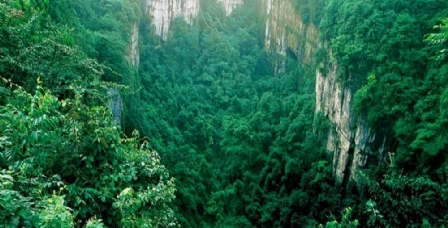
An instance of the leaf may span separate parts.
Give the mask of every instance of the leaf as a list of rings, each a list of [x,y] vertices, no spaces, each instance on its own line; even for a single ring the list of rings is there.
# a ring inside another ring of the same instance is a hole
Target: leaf
[[[5,174],[0,174],[0,179],[6,179],[12,182],[14,181],[13,177],[9,175]]]

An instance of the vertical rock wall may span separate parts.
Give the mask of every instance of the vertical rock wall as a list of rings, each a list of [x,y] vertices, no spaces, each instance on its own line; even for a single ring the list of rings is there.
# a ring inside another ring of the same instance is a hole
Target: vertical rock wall
[[[123,102],[120,90],[115,88],[109,88],[107,92],[109,98],[108,107],[112,110],[112,114],[113,118],[119,127],[120,126],[121,126],[122,115],[123,111]]]
[[[322,114],[330,120],[332,125],[328,130],[328,136],[326,146],[328,151],[333,153],[333,173],[337,184],[350,179],[357,181],[360,168],[366,167],[368,156],[372,156],[374,151],[379,151],[380,158],[385,150],[386,134],[379,136],[369,126],[364,116],[357,116],[354,111],[353,99],[356,89],[352,88],[349,77],[347,81],[342,82],[337,75],[337,70],[338,66],[336,61],[325,66],[328,70],[325,75],[316,69],[316,83],[315,87],[316,99],[315,110],[316,114]],[[331,59],[331,51],[329,57]]]
[[[200,0],[144,0],[145,12],[152,18],[152,22],[155,27],[155,33],[163,38],[161,40],[166,40],[169,29],[171,23],[176,17],[180,17],[184,18],[187,23],[192,24],[195,17],[199,14],[200,6]],[[227,15],[230,15],[233,10],[238,6],[243,4],[243,0],[216,0],[222,3]]]
[[[332,124],[328,132],[328,136],[326,144],[327,150],[333,154],[333,173],[337,184],[349,179],[357,180],[358,170],[366,165],[367,159],[374,151],[380,151],[380,155],[385,149],[385,136],[378,137],[373,130],[369,128],[368,124],[365,118],[356,116],[353,109],[353,100],[356,89],[351,87],[350,80],[342,82],[337,78],[337,63],[331,63],[323,68],[326,68],[328,73],[325,75],[316,69],[316,83],[315,87],[316,97],[316,114],[322,114],[328,118]],[[293,53],[299,62],[304,64],[311,65],[314,54],[319,47],[324,46],[323,42],[318,40],[319,32],[317,28],[312,24],[305,24],[300,16],[294,8],[291,0],[263,0],[264,8],[267,16],[265,28],[265,46],[268,51],[274,52],[284,55]],[[277,72],[282,70],[282,62],[275,62]],[[330,54],[329,59],[331,59],[331,51],[327,50]]]
[[[317,28],[312,24],[306,25],[303,21],[301,16],[295,10],[291,0],[265,0],[263,1],[265,12],[267,16],[265,28],[265,46],[268,51],[276,52],[286,56],[288,50],[296,56],[299,61],[310,65],[314,53],[318,45],[318,37],[319,33]]]
[[[133,27],[131,33],[130,41],[127,47],[125,58],[132,66],[137,67],[138,67],[140,58],[138,43],[139,39],[139,33],[138,22],[134,22]]]
[[[316,72],[316,83],[315,87],[316,97],[316,114],[321,113],[325,115],[331,122],[333,126],[328,131],[328,140],[326,144],[329,151],[333,153],[333,172],[338,183],[343,181],[349,162],[349,156],[353,142],[354,132],[351,126],[354,121],[352,102],[353,94],[351,89],[346,87],[338,80],[336,75],[337,69],[337,64],[331,64],[331,66],[327,66],[329,69],[327,75],[323,75],[318,69]]]
[[[194,18],[198,15],[199,11],[199,0],[145,0],[145,10],[146,14],[152,18],[152,22],[155,27],[155,33],[161,36],[165,41],[170,27],[171,22],[177,17],[181,17],[185,19],[187,23],[192,23]]]
[[[124,57],[130,65],[131,65],[135,68],[138,68],[140,59],[139,46],[138,47],[139,37],[139,30],[138,21],[135,21],[132,26],[131,33]],[[124,108],[122,95],[120,90],[116,88],[109,88],[107,93],[109,98],[108,106],[112,111],[113,118],[117,124],[117,125],[121,126],[122,121],[123,107]]]
[[[234,9],[239,6],[243,4],[243,0],[217,0],[222,3],[226,12],[226,15],[230,15],[233,10]]]

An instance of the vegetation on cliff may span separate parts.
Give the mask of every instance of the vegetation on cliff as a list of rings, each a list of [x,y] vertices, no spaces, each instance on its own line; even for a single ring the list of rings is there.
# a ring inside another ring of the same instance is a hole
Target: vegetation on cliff
[[[384,153],[375,150],[362,173],[364,181],[358,181],[358,190],[361,197],[375,202],[375,207],[383,217],[377,218],[365,218],[371,225],[390,226],[419,226],[423,223],[438,227],[447,224],[447,171],[448,165],[446,133],[444,125],[446,121],[446,80],[448,74],[446,60],[443,55],[446,45],[446,19],[440,18],[448,14],[448,3],[444,1],[366,1],[349,0],[345,1],[328,1],[320,26],[323,40],[327,40],[332,59],[327,61],[338,66],[338,76],[346,85],[357,91],[354,104],[358,116],[363,116],[368,119],[370,127],[376,131],[379,137],[383,136],[387,138]],[[360,212],[356,217],[364,220]]]
[[[10,227],[289,227],[354,227],[439,227],[448,224],[448,159],[447,155],[448,91],[446,84],[448,73],[447,50],[448,2],[441,0],[398,1],[394,0],[370,1],[292,0],[304,21],[320,27],[322,48],[316,54],[313,66],[304,65],[294,56],[267,53],[264,49],[264,10],[258,0],[247,0],[228,17],[219,2],[201,0],[201,11],[190,26],[181,17],[173,21],[165,42],[155,35],[151,20],[142,11],[140,1],[133,0],[0,0],[0,223]],[[326,151],[327,129],[332,126],[325,116],[315,114],[315,67],[326,73],[321,63],[338,65],[338,80],[357,92],[353,106],[357,116],[366,116],[372,129],[387,136],[387,152],[374,151],[356,182],[334,183],[332,155]],[[106,93],[111,88],[121,90],[125,103],[123,123],[120,127],[113,120]],[[134,67],[125,60],[134,23],[139,25],[139,65]]]

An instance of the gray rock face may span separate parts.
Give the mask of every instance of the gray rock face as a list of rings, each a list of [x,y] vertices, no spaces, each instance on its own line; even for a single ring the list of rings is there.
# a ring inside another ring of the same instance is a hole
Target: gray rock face
[[[107,93],[109,98],[109,102],[108,105],[109,107],[112,111],[113,118],[119,127],[120,125],[121,127],[121,123],[123,108],[123,101],[121,95],[120,90],[115,88],[109,88]]]
[[[132,66],[137,67],[138,67],[140,58],[139,50],[138,45],[139,35],[138,22],[134,22],[133,27],[131,33],[130,41],[127,47],[125,58]]]
[[[329,152],[333,154],[333,173],[337,183],[341,183],[346,179],[357,180],[359,169],[366,166],[368,157],[372,155],[374,151],[380,151],[380,158],[385,148],[386,137],[377,137],[376,133],[369,127],[366,119],[362,116],[356,116],[353,109],[353,101],[356,90],[352,88],[349,81],[341,82],[337,77],[337,63],[332,63],[327,66],[323,66],[328,72],[325,76],[318,70],[316,70],[316,83],[315,87],[316,99],[316,114],[322,114],[328,118],[333,125],[328,130],[326,147]],[[318,40],[319,32],[317,28],[312,24],[305,24],[302,19],[293,6],[292,1],[288,0],[265,0],[263,2],[267,17],[265,31],[265,46],[268,51],[276,52],[282,55],[286,55],[288,50],[296,55],[298,62],[309,65],[312,63],[313,56],[317,49],[326,45]],[[282,70],[282,63],[274,63],[277,68],[277,72]],[[330,54],[329,59],[332,59],[330,50]]]
[[[318,70],[316,72],[316,84],[315,88],[316,96],[316,114],[321,112],[330,120],[333,125],[328,132],[327,150],[333,153],[333,172],[338,183],[343,181],[349,162],[349,153],[353,142],[354,132],[350,127],[354,120],[352,102],[353,93],[350,88],[345,87],[336,77],[337,68],[337,64],[332,64],[328,72],[325,76]]]
[[[176,17],[180,17],[184,18],[186,22],[191,24],[194,18],[198,15],[199,11],[199,0],[146,0],[145,5],[145,10],[146,14],[152,18],[152,22],[155,27],[155,33],[161,36],[163,40],[166,40],[169,29],[171,23]]]
[[[265,46],[266,50],[285,56],[288,50],[297,57],[298,61],[307,64],[311,64],[313,55],[318,45],[317,40],[319,32],[317,28],[312,24],[307,25],[303,21],[301,16],[296,11],[291,1],[289,0],[264,0],[263,3],[266,15],[265,34]],[[273,64],[276,66],[276,72],[282,72],[284,67],[284,60]]]
[[[218,0],[218,2],[222,2],[223,5],[226,12],[226,15],[230,15],[235,8],[243,4],[243,0]]]
[[[352,88],[349,81],[341,82],[337,77],[337,69],[338,67],[337,62],[322,67],[326,68],[328,73],[324,75],[318,70],[316,70],[316,83],[315,87],[316,99],[316,114],[322,114],[328,118],[333,125],[328,130],[326,147],[329,152],[333,154],[333,173],[337,183],[341,183],[346,179],[351,179],[356,181],[358,178],[359,169],[366,166],[368,157],[372,155],[374,151],[379,151],[380,158],[385,150],[386,139],[384,136],[378,137],[376,133],[370,128],[364,116],[356,116],[353,109],[353,101],[356,90]],[[319,47],[325,46],[325,44],[318,40],[319,32],[317,28],[312,24],[305,24],[302,19],[293,6],[292,1],[288,0],[265,0],[263,2],[267,17],[265,29],[265,46],[267,50],[284,55],[289,51],[295,55],[299,63],[310,65],[314,54]],[[281,72],[282,68],[282,63],[274,63],[277,68],[277,72]],[[331,59],[331,53],[328,49],[330,53],[329,59]]]
[[[369,127],[367,120],[364,116],[355,116],[353,101],[356,90],[352,88],[350,80],[342,82],[337,76],[338,63],[331,63],[328,67],[328,72],[325,76],[318,70],[316,70],[316,84],[315,88],[316,96],[316,114],[321,113],[331,121],[332,125],[328,131],[328,137],[326,145],[328,151],[333,154],[333,173],[337,184],[341,183],[346,179],[357,181],[359,177],[359,170],[367,165],[367,160],[375,151],[379,151],[379,157],[381,157],[385,149],[386,135],[381,133],[381,138],[377,135],[375,131]]]
[[[173,20],[178,17],[182,17],[187,23],[191,24],[198,14],[200,9],[200,0],[146,0],[145,5],[145,10],[146,14],[152,18],[152,22],[155,27],[155,33],[161,36],[162,40],[166,40],[170,25]],[[217,0],[222,3],[227,15],[231,13],[233,9],[242,4],[243,4],[243,0]]]

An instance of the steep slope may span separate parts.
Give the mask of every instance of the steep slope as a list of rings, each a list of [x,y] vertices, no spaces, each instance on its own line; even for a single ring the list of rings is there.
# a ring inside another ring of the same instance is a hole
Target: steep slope
[[[363,167],[366,163],[368,156],[372,150],[371,145],[377,145],[374,139],[384,141],[384,139],[376,139],[375,134],[368,126],[365,120],[361,118],[358,120],[353,110],[354,88],[350,87],[350,83],[344,83],[337,78],[337,63],[325,64],[321,63],[319,68],[324,68],[327,73],[325,74],[318,69],[316,71],[316,81],[315,90],[316,96],[315,111],[316,115],[322,114],[331,121],[332,125],[328,130],[328,136],[326,146],[329,152],[333,154],[333,173],[337,183],[341,183],[345,178],[350,176],[354,177],[359,167]],[[282,55],[292,54],[296,57],[299,64],[312,65],[314,56],[320,47],[326,49],[324,41],[318,40],[319,35],[319,31],[313,23],[305,23],[300,14],[295,8],[292,0],[285,1],[279,0],[266,0],[264,3],[267,17],[265,29],[265,46],[267,50],[278,53]],[[277,63],[277,71],[281,71],[282,63]],[[347,175],[350,166],[351,173]],[[383,145],[381,151],[385,150]],[[326,58],[331,59],[331,55]]]
[[[356,92],[353,87],[349,86],[349,83],[343,83],[337,76],[337,63],[333,63],[328,66],[326,75],[319,70],[316,70],[316,84],[315,88],[316,98],[316,115],[322,114],[331,121],[332,125],[328,130],[328,135],[326,144],[327,150],[333,154],[333,174],[337,183],[342,183],[345,178],[351,178],[356,180],[357,170],[366,165],[367,159],[374,149],[373,146],[378,145],[377,140],[382,140],[381,148],[377,148],[382,155],[385,148],[385,138],[378,139],[375,133],[369,127],[365,118],[356,116],[354,109],[354,93]]]

